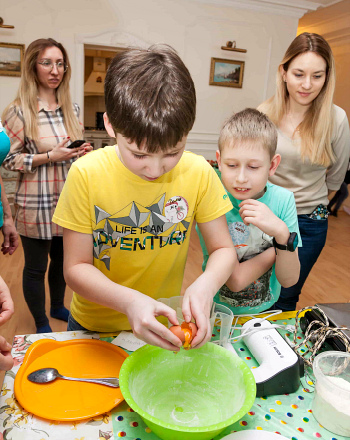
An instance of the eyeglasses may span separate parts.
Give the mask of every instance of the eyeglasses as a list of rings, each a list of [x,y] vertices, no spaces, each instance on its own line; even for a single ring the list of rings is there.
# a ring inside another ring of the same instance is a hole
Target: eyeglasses
[[[54,62],[53,62],[50,60],[44,60],[44,61],[37,62],[46,70],[51,72],[53,70],[54,66],[55,64],[56,66],[58,71],[65,72],[67,71],[68,65],[62,61]]]

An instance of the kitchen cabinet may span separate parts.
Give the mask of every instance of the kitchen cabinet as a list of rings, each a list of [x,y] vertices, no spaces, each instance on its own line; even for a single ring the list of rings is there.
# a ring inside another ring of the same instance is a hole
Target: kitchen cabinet
[[[86,127],[84,135],[84,139],[92,145],[94,150],[110,145],[114,145],[116,143],[115,139],[110,137],[105,130],[90,129],[92,128],[88,127]]]

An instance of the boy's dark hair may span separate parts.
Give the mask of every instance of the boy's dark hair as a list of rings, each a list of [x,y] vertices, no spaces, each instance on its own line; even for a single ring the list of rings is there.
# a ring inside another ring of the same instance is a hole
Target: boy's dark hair
[[[229,147],[233,147],[238,144],[241,145],[247,141],[260,142],[265,150],[268,151],[271,158],[275,155],[277,144],[277,131],[275,126],[269,118],[264,113],[252,108],[246,108],[246,109],[232,115],[225,123],[221,131],[219,138],[219,150],[221,151],[228,146]]]
[[[148,153],[164,151],[175,146],[191,129],[195,120],[196,104],[196,97],[194,84],[188,70],[174,49],[166,45],[154,45],[147,49],[130,49],[117,54],[110,64],[107,73],[105,81],[105,97],[106,111],[110,122],[115,132],[120,134],[134,142],[140,147],[145,140]]]

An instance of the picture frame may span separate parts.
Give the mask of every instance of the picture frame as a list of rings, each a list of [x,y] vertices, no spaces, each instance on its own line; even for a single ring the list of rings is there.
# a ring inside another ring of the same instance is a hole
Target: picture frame
[[[20,77],[21,75],[22,65],[24,57],[25,44],[20,44],[4,43],[0,42],[0,76],[11,76]]]
[[[209,85],[212,85],[226,87],[242,88],[245,62],[241,61],[227,59],[217,58],[211,58],[211,63]]]

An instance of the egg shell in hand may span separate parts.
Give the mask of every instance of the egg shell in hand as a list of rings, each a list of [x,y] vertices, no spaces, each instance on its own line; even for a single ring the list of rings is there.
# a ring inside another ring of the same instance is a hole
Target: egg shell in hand
[[[179,325],[175,325],[169,328],[169,330],[175,335],[184,343],[185,341],[185,334],[183,328]],[[190,343],[196,335],[197,333],[197,327],[195,323],[189,322],[191,323],[184,323],[181,325],[185,327],[185,329],[189,327],[189,328],[191,332],[191,338],[189,342]]]
[[[193,340],[197,333],[198,329],[196,324],[192,322],[188,323],[192,331],[192,339],[190,340]]]
[[[185,335],[183,331],[182,330],[180,325],[174,325],[168,329],[183,342],[185,341]]]

